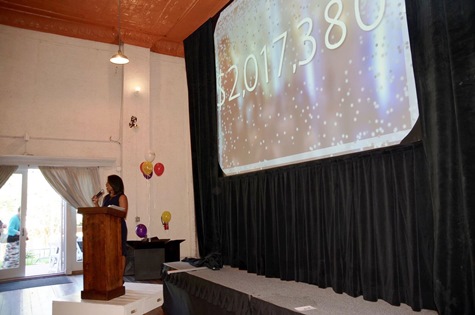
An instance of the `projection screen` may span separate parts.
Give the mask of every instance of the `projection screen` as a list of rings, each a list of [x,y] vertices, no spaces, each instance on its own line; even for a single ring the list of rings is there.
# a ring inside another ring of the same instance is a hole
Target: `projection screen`
[[[412,129],[419,116],[404,0],[391,1],[385,0],[277,1],[236,0],[221,13],[215,31],[219,163],[225,175],[231,175],[399,144]]]

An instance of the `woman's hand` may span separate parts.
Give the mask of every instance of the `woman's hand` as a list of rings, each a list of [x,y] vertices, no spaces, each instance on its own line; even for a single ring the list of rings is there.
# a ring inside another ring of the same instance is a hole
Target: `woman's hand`
[[[95,194],[91,199],[94,205],[98,207],[99,197],[98,198]]]

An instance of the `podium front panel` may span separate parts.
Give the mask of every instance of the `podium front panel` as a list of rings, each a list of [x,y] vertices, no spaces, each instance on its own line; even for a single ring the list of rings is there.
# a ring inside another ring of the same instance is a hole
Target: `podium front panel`
[[[121,260],[123,260],[121,238],[121,218],[105,211],[101,206],[97,211],[86,211],[83,215],[83,256],[84,288],[81,294],[82,298],[86,299],[109,300],[119,296],[125,294],[125,288],[123,285],[123,273]]]

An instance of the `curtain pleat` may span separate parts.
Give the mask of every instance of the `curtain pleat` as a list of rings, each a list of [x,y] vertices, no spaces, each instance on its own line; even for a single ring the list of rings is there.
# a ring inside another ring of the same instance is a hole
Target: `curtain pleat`
[[[10,177],[18,168],[18,166],[6,165],[0,165],[0,188],[7,182]]]
[[[92,206],[91,197],[99,190],[100,184],[98,167],[54,167],[40,166],[39,168],[45,178],[48,182],[62,198],[66,200],[69,204],[75,208]]]

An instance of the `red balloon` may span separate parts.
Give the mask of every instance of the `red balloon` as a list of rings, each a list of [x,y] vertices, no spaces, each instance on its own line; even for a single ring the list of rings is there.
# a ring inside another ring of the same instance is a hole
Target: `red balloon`
[[[164,165],[161,163],[156,163],[154,167],[154,171],[157,176],[161,176],[163,174],[164,170]]]
[[[146,162],[142,162],[139,167],[140,170],[142,174],[144,174],[143,169],[142,170],[143,164]]]

